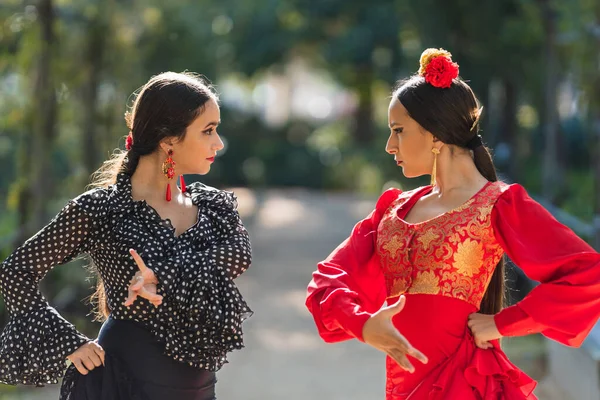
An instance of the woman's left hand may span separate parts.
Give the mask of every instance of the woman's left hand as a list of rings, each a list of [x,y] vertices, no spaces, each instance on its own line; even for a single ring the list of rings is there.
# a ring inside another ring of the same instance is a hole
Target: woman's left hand
[[[494,319],[494,315],[490,315],[478,313],[469,314],[468,325],[475,339],[475,344],[482,349],[489,349],[493,347],[492,343],[489,341],[500,339],[502,336],[498,330]]]
[[[157,294],[157,286],[158,281],[153,271],[147,267],[145,263],[136,251],[130,248],[130,253],[135,261],[139,269],[130,282],[128,289],[128,296],[126,300],[123,304],[128,307],[131,306],[138,296],[145,298],[151,302],[157,308],[162,302],[162,296]]]

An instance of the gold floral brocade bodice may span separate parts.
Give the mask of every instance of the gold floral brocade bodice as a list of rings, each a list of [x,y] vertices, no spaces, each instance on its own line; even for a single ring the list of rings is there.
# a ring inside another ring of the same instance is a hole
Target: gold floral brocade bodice
[[[440,295],[465,300],[478,308],[494,271],[504,252],[495,237],[492,225],[492,210],[497,199],[509,185],[499,182],[490,182],[469,200],[461,206],[429,220],[413,224],[407,222],[399,216],[408,214],[405,207],[409,201],[419,190],[401,193],[385,212],[378,227],[376,249],[385,278],[388,298],[398,296],[405,293]]]

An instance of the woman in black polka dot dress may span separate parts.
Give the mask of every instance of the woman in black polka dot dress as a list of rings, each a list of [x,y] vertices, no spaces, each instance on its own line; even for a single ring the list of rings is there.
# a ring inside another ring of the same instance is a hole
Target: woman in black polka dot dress
[[[196,183],[186,186],[181,175],[179,188],[173,181],[175,174],[206,174],[223,144],[217,133],[220,117],[217,95],[200,78],[191,74],[164,73],[154,77],[142,88],[126,118],[130,131],[125,152],[119,152],[95,174],[95,188],[70,201],[50,223],[8,257],[0,266],[0,287],[10,318],[0,337],[0,381],[9,384],[31,384],[40,386],[56,383],[65,372],[67,358],[71,361],[61,387],[61,400],[189,399],[206,400],[215,398],[215,372],[221,368],[229,351],[243,348],[241,322],[251,314],[233,280],[249,267],[251,260],[250,241],[236,210],[234,194]],[[39,282],[52,267],[69,261],[82,254],[89,255],[98,273],[98,311],[105,321],[96,340],[85,337],[48,305],[38,288]]]

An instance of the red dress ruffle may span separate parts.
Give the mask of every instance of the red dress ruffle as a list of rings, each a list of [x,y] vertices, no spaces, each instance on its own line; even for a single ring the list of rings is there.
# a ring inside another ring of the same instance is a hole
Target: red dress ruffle
[[[454,355],[430,373],[407,397],[397,396],[390,394],[387,400],[435,400],[450,399],[473,400],[532,400],[536,398],[533,392],[537,382],[531,378],[510,362],[496,340],[494,349],[484,350],[477,348],[471,335],[466,336]]]
[[[532,400],[537,398],[532,394],[537,383],[508,360],[498,341],[493,342],[495,348],[485,350],[478,348],[467,325],[468,316],[477,310],[472,305],[462,300],[441,296],[435,296],[419,294],[413,295],[407,294],[405,308],[393,318],[393,323],[413,346],[425,354],[429,360],[428,364],[422,364],[414,358],[410,360],[416,371],[412,374],[402,370],[390,356],[386,358],[387,379],[386,390],[386,400]]]

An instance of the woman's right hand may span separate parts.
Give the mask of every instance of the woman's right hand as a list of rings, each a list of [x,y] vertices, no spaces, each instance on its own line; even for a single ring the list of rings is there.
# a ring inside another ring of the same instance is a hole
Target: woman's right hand
[[[426,356],[412,346],[408,341],[396,328],[393,324],[392,318],[402,310],[405,304],[406,300],[405,296],[401,296],[397,303],[383,308],[369,318],[363,327],[362,333],[364,342],[387,354],[398,363],[401,368],[412,373],[414,372],[414,367],[410,362],[407,355],[412,356],[424,364],[427,364],[428,360]]]
[[[73,363],[78,371],[85,376],[90,371],[97,367],[104,365],[105,357],[105,353],[102,347],[95,341],[91,341],[81,346],[73,353],[66,358]]]
[[[162,302],[163,297],[157,294],[157,289],[158,279],[152,270],[148,268],[143,260],[140,256],[134,249],[130,249],[129,251],[139,269],[130,282],[128,289],[128,295],[123,305],[130,307],[139,296],[148,300],[157,308]]]

